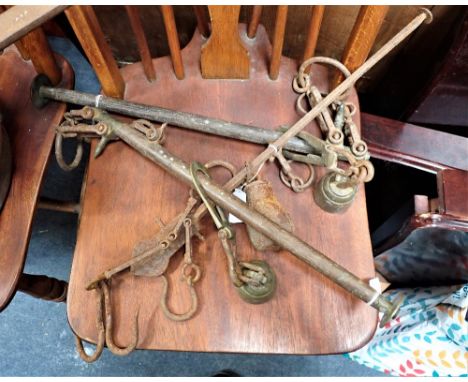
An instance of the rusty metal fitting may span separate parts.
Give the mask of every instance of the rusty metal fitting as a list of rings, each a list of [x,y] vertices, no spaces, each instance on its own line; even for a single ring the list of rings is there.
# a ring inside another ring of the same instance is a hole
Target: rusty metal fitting
[[[251,279],[254,277],[248,275],[249,269],[254,268],[249,272],[255,272],[258,274],[260,270],[262,274],[262,282],[254,283],[246,283],[241,286],[236,288],[240,297],[245,301],[252,304],[260,304],[268,301],[273,297],[276,290],[276,275],[270,266],[264,260],[253,260],[248,263],[240,263],[244,273]]]
[[[348,178],[334,172],[330,172],[321,178],[322,179],[318,182],[314,191],[314,199],[317,205],[324,210],[331,213],[337,213],[344,212],[352,203],[357,191],[357,185],[350,183]]]

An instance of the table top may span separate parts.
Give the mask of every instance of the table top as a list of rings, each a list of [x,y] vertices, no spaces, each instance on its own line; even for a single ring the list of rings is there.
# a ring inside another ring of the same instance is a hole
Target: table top
[[[168,350],[262,353],[324,354],[347,352],[363,346],[373,336],[377,322],[377,312],[339,287],[287,251],[258,253],[250,246],[244,224],[236,225],[239,258],[246,261],[257,258],[266,259],[277,274],[277,290],[274,299],[260,305],[250,305],[240,299],[230,282],[226,268],[226,260],[212,223],[207,217],[202,225],[205,242],[195,240],[193,260],[202,266],[202,278],[196,285],[199,307],[194,317],[184,322],[172,322],[165,317],[159,304],[163,287],[162,278],[134,276],[128,271],[117,276],[110,282],[115,343],[125,347],[130,341],[134,313],[139,312],[139,335],[138,348]],[[157,218],[168,222],[184,209],[189,191],[188,187],[123,143],[117,142],[109,145],[98,159],[90,159],[68,294],[68,318],[73,331],[87,341],[96,342],[96,291],[85,291],[85,286],[101,272],[131,258],[133,248],[138,242],[152,238],[158,231]],[[298,66],[294,61],[283,57],[279,79],[273,82],[268,78],[267,65],[271,47],[264,29],[260,27],[256,40],[246,40],[245,31],[240,32],[251,58],[250,80],[202,80],[199,67],[202,39],[196,31],[192,41],[182,52],[186,75],[185,80],[176,80],[169,57],[154,59],[158,79],[151,84],[146,80],[140,62],[121,69],[126,83],[125,99],[272,129],[291,124],[300,118],[295,109],[296,96],[290,84]],[[279,200],[292,217],[296,235],[364,280],[375,276],[367,218],[364,188],[361,187],[351,208],[340,215],[325,213],[314,202],[312,189],[296,194],[281,184],[276,163],[267,163],[260,175],[271,182]],[[213,159],[225,159],[239,168],[263,150],[261,146],[169,127],[165,147],[172,153],[189,162],[195,160],[203,163]],[[182,250],[172,258],[168,271],[168,277],[171,287],[169,304],[174,311],[183,312],[190,304],[190,293],[180,278]],[[316,66],[313,77],[320,89],[327,90],[327,70]],[[220,184],[228,179],[226,172],[215,170],[212,175]],[[350,98],[358,106],[357,94],[353,91]],[[294,165],[296,170],[307,172],[303,165]],[[318,134],[316,125],[306,128]],[[324,173],[318,168],[316,174],[319,179]]]

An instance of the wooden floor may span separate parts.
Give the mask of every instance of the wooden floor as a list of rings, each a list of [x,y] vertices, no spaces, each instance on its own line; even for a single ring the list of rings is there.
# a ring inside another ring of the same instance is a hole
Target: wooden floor
[[[12,147],[13,159],[12,183],[0,217],[0,311],[5,308],[14,295],[19,276],[21,275],[28,246],[32,220],[42,179],[54,139],[54,128],[61,121],[66,105],[54,103],[41,110],[35,109],[30,100],[30,85],[32,80],[37,74],[31,62],[24,61],[14,47],[9,47],[0,57],[0,111],[3,116],[3,123],[9,135]],[[63,79],[59,86],[69,88],[73,85],[73,73],[69,64],[57,55],[58,63],[62,69]]]
[[[200,304],[197,314],[189,321],[177,323],[167,320],[159,306],[163,283],[159,278],[135,277],[128,273],[119,276],[111,282],[116,343],[123,347],[129,343],[133,313],[139,309],[139,348],[199,351],[266,353],[320,354],[347,352],[362,346],[374,335],[377,319],[377,312],[343,290],[289,253],[256,253],[249,244],[244,225],[236,225],[239,257],[244,260],[264,257],[277,273],[278,287],[274,299],[262,305],[249,305],[241,300],[230,283],[226,270],[226,261],[212,223],[208,218],[202,228],[207,241],[195,244],[194,261],[202,265],[203,275],[197,286]],[[188,193],[187,187],[121,142],[111,144],[97,160],[90,160],[83,206],[68,295],[68,316],[71,327],[81,337],[94,343],[97,338],[95,323],[95,292],[85,291],[85,285],[99,273],[130,258],[133,248],[139,241],[151,238],[158,231],[157,218],[168,221],[184,209]],[[205,80],[201,78],[199,66],[202,40],[197,31],[192,41],[182,52],[187,77],[180,81],[175,78],[169,58],[165,57],[154,60],[158,79],[151,84],[146,81],[141,64],[130,65],[121,70],[127,84],[125,99],[273,129],[294,123],[299,117],[294,106],[296,95],[290,85],[297,66],[294,61],[282,58],[279,80],[273,82],[268,78],[267,69],[270,46],[264,29],[260,27],[256,40],[247,40],[244,27],[240,34],[251,55],[250,80]],[[280,201],[291,214],[297,235],[363,279],[375,277],[367,219],[364,188],[360,189],[352,207],[342,215],[333,215],[322,211],[314,204],[312,189],[297,195],[280,183],[276,164],[267,164],[261,175],[271,181]],[[238,169],[263,150],[258,146],[169,127],[165,145],[170,151],[187,161],[230,160]],[[174,311],[183,311],[190,302],[186,285],[180,282],[180,254],[174,257],[169,270],[172,289],[170,304]],[[316,66],[313,79],[322,90],[326,90],[326,70]],[[226,173],[214,171],[214,176],[220,183],[226,180]],[[351,100],[358,103],[355,91]],[[308,130],[319,132],[316,126]]]

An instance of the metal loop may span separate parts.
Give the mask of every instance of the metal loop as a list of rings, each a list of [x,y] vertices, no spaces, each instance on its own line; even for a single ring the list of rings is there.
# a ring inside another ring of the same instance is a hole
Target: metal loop
[[[371,162],[366,160],[367,161],[360,161],[358,164],[358,179],[362,182],[366,183],[373,179],[375,171],[374,167]]]
[[[200,267],[196,264],[192,263],[186,263],[183,265],[182,272],[182,276],[185,281],[190,285],[192,285],[199,281],[201,277],[201,271]]]
[[[83,154],[83,146],[82,139],[78,139],[77,147],[75,155],[73,161],[69,164],[66,163],[63,157],[63,151],[62,147],[63,135],[57,131],[55,139],[55,154],[57,162],[61,169],[65,171],[70,171],[74,169],[78,166],[81,161]]]
[[[307,188],[311,186],[313,182],[315,174],[314,167],[309,163],[305,163],[309,169],[309,176],[305,182],[301,177],[295,175],[290,172],[285,171],[283,165],[280,170],[280,178],[283,183],[297,193],[302,192]],[[294,162],[291,160],[287,160],[288,164]]]
[[[306,94],[308,93],[304,92],[298,96],[296,100],[296,108],[299,113],[299,114],[303,115],[307,114],[308,111],[303,107],[302,102],[303,104],[303,99],[308,95]]]
[[[309,89],[310,85],[310,76],[302,71],[303,72],[299,71],[296,75],[293,80],[293,84],[292,85],[295,92],[300,93],[304,93]]]
[[[152,123],[147,120],[143,119],[139,119],[132,122],[131,126],[138,131],[144,134],[149,141],[163,143],[164,138],[164,131],[167,124],[166,122],[160,127],[159,131]]]
[[[305,72],[307,68],[313,64],[319,64],[330,65],[336,68],[341,71],[346,78],[350,76],[351,74],[344,64],[337,60],[329,57],[316,56],[309,59],[303,62],[300,67],[298,73],[295,78],[295,82],[300,82],[306,76],[308,76]],[[349,88],[338,98],[342,100],[346,99],[349,95],[352,88]],[[293,89],[302,94],[305,90],[302,88],[304,88],[306,84],[301,88],[300,86],[299,89],[301,91],[297,91],[295,87],[294,80],[293,83]],[[310,80],[306,87],[310,87]]]
[[[210,169],[216,167],[221,167],[227,169],[230,173],[232,178],[235,175],[236,171],[235,167],[230,163],[226,161],[222,160],[212,160],[208,162],[203,166],[207,169]]]
[[[195,288],[194,289],[193,283],[189,283],[189,287],[192,301],[191,306],[187,312],[180,314],[172,312],[168,307],[167,303],[168,291],[168,281],[165,275],[162,275],[161,277],[163,281],[163,291],[160,303],[161,308],[165,316],[171,320],[176,321],[184,321],[190,319],[196,312],[198,308],[198,299]]]
[[[195,161],[190,164],[190,171],[194,187],[197,192],[205,205],[211,216],[218,230],[229,227],[229,224],[226,218],[220,209],[216,208],[212,201],[208,198],[204,190],[198,177],[198,172],[202,172],[208,179],[212,179],[211,178],[207,170],[201,163]]]

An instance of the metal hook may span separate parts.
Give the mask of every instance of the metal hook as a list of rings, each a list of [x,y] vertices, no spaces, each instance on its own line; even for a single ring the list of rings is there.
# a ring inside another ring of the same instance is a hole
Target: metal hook
[[[98,334],[98,339],[95,350],[93,354],[89,355],[85,352],[82,342],[82,340],[79,336],[74,333],[77,350],[80,356],[85,362],[90,363],[94,362],[99,358],[103,351],[105,344],[105,329],[103,319],[103,303],[104,297],[102,289],[98,288],[99,297],[97,301],[97,315],[96,319]]]
[[[280,178],[283,183],[297,193],[302,192],[307,188],[311,186],[313,182],[315,173],[313,166],[310,163],[304,162],[308,167],[309,171],[309,176],[305,181],[300,177],[294,174],[290,165],[291,160],[286,160],[281,151],[276,154],[276,157],[281,165],[280,174]]]
[[[66,163],[63,157],[62,144],[63,139],[63,135],[57,131],[55,139],[55,154],[57,162],[61,169],[65,171],[70,171],[74,169],[78,166],[81,161],[83,154],[83,144],[81,139],[78,139],[78,144],[75,156],[72,162],[69,164]]]
[[[185,218],[183,222],[185,229],[185,243],[184,264],[182,268],[182,279],[186,281],[189,287],[192,300],[191,306],[186,313],[179,314],[171,312],[167,305],[168,283],[166,276],[162,274],[163,283],[164,283],[162,296],[160,302],[162,310],[166,317],[174,321],[184,321],[189,319],[196,313],[198,306],[198,299],[194,285],[200,279],[201,275],[200,267],[192,262],[191,232],[192,226],[192,222],[190,218]]]
[[[192,301],[190,309],[186,312],[181,314],[175,313],[170,311],[167,304],[168,288],[168,283],[167,279],[165,275],[161,275],[163,282],[163,291],[162,296],[160,302],[161,308],[165,316],[170,319],[174,321],[184,321],[190,319],[196,312],[198,308],[198,299],[194,285],[195,279],[192,279],[189,275],[188,282]],[[193,263],[192,266],[196,266]],[[199,270],[197,274],[199,275]]]
[[[114,354],[121,356],[127,355],[135,349],[137,345],[138,341],[138,320],[139,312],[137,311],[135,315],[134,320],[132,334],[132,339],[130,343],[127,347],[123,348],[118,347],[114,342],[112,335],[113,324],[112,313],[112,309],[110,299],[110,294],[109,287],[105,281],[101,281],[100,285],[103,291],[104,296],[105,318],[105,332],[106,344],[110,351]]]
[[[190,166],[190,171],[194,187],[205,205],[211,216],[218,230],[225,229],[228,233],[230,238],[234,237],[234,233],[230,226],[228,221],[225,216],[222,210],[213,204],[211,200],[207,197],[199,179],[197,173],[202,172],[208,179],[212,179],[211,178],[205,166],[199,162],[193,161]]]

